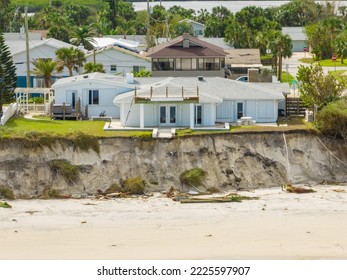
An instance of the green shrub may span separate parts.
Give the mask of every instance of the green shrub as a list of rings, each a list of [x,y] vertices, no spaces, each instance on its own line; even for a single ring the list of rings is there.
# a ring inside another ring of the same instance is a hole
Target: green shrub
[[[193,169],[187,170],[182,173],[181,172],[180,179],[181,184],[183,184],[193,186],[195,187],[200,186],[202,185],[206,175],[206,172],[203,170],[199,168],[195,168]]]
[[[44,102],[44,98],[42,97],[34,97],[30,99],[29,98],[28,103],[30,103],[43,104]]]
[[[131,194],[143,194],[144,192],[145,186],[145,182],[142,178],[138,177],[133,177],[135,178],[130,178],[126,179],[123,185],[124,187],[124,191]]]
[[[10,188],[0,185],[0,198],[10,200],[14,200],[15,198],[13,191]]]
[[[317,115],[316,122],[317,127],[323,134],[334,137],[338,137],[342,138],[347,139],[347,100],[341,100],[329,104],[319,111]]]
[[[6,202],[1,202],[0,200],[0,208],[12,208],[12,206]]]
[[[87,151],[90,149],[94,150],[97,154],[98,153],[100,152],[100,148],[98,140],[98,138],[94,136],[85,134],[81,132],[75,132],[77,133],[70,134],[69,133],[68,138],[72,141],[74,145],[82,151]]]
[[[113,193],[124,192],[124,189],[116,183],[114,183],[103,193],[108,194]]]
[[[56,175],[60,175],[69,183],[74,183],[78,181],[79,177],[79,168],[76,166],[71,164],[67,161],[58,159],[59,160],[52,160],[50,163],[50,168],[53,174]]]
[[[63,197],[60,192],[61,191],[51,188],[53,187],[47,187],[49,188],[45,188],[43,192],[40,196],[40,198],[45,199],[59,199]]]

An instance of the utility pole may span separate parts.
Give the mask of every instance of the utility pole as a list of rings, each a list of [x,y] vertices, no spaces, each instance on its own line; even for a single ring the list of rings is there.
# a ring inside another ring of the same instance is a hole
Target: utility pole
[[[29,88],[31,87],[30,74],[30,66],[29,49],[29,39],[28,22],[28,18],[27,14],[28,8],[26,5],[25,10],[25,24],[26,42],[26,68],[27,72],[26,79],[26,84],[27,88]]]
[[[146,49],[147,52],[150,47],[150,15],[149,0],[147,0],[147,23],[146,40],[147,46]]]

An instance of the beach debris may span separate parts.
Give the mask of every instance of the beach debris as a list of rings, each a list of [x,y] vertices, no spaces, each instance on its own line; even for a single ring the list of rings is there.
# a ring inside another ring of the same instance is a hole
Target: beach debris
[[[35,213],[42,212],[40,211],[33,210],[29,210],[24,213],[27,213],[31,215],[33,215]]]
[[[212,237],[212,234],[207,234],[209,235],[205,235],[205,237]]]
[[[88,222],[84,221],[81,221],[81,224],[86,224]]]
[[[343,193],[347,192],[345,190],[340,188],[341,189],[333,189],[334,192]]]
[[[283,184],[282,186],[282,190],[289,193],[311,193],[316,192],[315,190],[310,187],[311,188],[307,188],[294,186],[290,184]]]
[[[0,207],[3,208],[12,208],[12,206],[6,202],[1,202],[0,200]]]
[[[17,220],[16,219],[12,219],[13,222],[17,222]]]
[[[255,200],[260,198],[258,197],[253,197],[243,196],[236,193],[230,193],[226,195],[221,197],[192,197],[186,194],[187,195],[180,195],[176,196],[173,200],[178,201],[182,203],[216,203],[237,202],[241,202],[244,200]]]
[[[87,202],[89,203],[85,203],[82,205],[87,205],[88,206],[92,205],[96,205],[98,204]]]

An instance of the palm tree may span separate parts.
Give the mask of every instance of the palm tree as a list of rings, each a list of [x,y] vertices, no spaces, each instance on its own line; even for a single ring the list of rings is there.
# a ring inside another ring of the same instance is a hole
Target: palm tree
[[[34,66],[34,70],[33,68],[32,72],[34,75],[43,77],[44,83],[44,87],[48,89],[51,85],[52,81],[51,79],[54,72],[60,72],[58,62],[54,61],[50,58],[37,58],[39,59],[35,59],[32,63]]]
[[[91,73],[96,72],[105,73],[105,72],[103,64],[99,63],[89,62],[84,65],[84,71],[85,69],[84,73]]]
[[[273,56],[276,60],[276,62],[275,67],[277,64],[277,60],[278,62],[278,75],[277,77],[279,81],[281,81],[282,69],[282,62],[283,58],[291,57],[292,53],[292,41],[288,34],[283,35],[281,31],[276,30],[273,31],[268,33],[268,49],[270,49]]]
[[[58,69],[61,70],[65,67],[67,67],[69,71],[69,75],[73,77],[73,70],[78,71],[80,67],[82,67],[84,62],[86,61],[85,54],[80,50],[76,48],[72,47],[67,48],[66,46],[66,48],[62,48],[57,50],[56,52],[57,60],[59,64],[59,65]]]
[[[340,57],[341,61],[341,64],[344,64],[344,59],[347,55],[347,30],[343,30],[336,38],[334,43],[336,54]]]
[[[86,26],[81,26],[83,27],[78,27],[74,29],[71,35],[70,42],[76,46],[83,45],[85,49],[90,50],[94,49],[93,48],[93,46],[91,43],[96,41],[92,37],[97,35],[96,34],[91,28]]]

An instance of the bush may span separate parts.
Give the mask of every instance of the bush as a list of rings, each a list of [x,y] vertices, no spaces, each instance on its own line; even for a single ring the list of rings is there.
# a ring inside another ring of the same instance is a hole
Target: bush
[[[63,197],[60,192],[59,190],[54,189],[50,187],[44,189],[42,194],[41,194],[40,198],[45,199],[58,199],[63,198]]]
[[[114,183],[103,193],[108,194],[115,193],[124,192],[124,189],[116,183]]]
[[[52,160],[50,163],[50,168],[54,175],[60,175],[69,183],[74,183],[78,181],[79,177],[79,168],[76,166],[69,163],[69,162],[65,160],[61,160],[57,159],[59,160]]]
[[[347,100],[342,100],[335,102],[331,103],[326,106],[318,112],[316,120],[316,126],[323,134],[334,137],[338,137],[342,138],[347,139]]]
[[[184,171],[180,176],[180,180],[181,184],[184,184],[196,187],[199,186],[201,186],[205,178],[206,174],[207,173],[203,170],[199,168],[195,168],[193,169]]]
[[[30,99],[29,98],[28,103],[30,103],[43,104],[44,102],[44,98],[42,97],[34,97]]]
[[[14,200],[15,198],[13,191],[10,188],[0,185],[0,198],[10,200]]]
[[[127,178],[123,185],[124,187],[124,191],[131,194],[143,194],[144,192],[145,186],[145,182],[142,178],[138,177],[134,177],[136,178]]]

